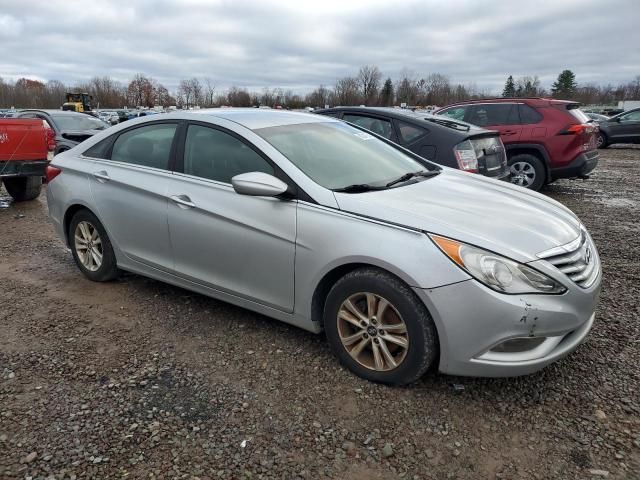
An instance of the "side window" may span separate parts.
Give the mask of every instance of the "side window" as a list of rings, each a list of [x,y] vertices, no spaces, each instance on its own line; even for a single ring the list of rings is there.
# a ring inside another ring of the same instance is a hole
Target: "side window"
[[[627,114],[620,117],[621,122],[631,122],[640,121],[640,110],[632,112],[631,112]]]
[[[401,121],[397,121],[397,125],[399,130],[402,141],[406,143],[409,143],[419,138],[429,132],[425,129],[412,124],[406,123]]]
[[[321,113],[321,115],[337,118],[339,118],[341,114],[341,112],[328,112],[326,113]]]
[[[343,120],[347,121],[371,131],[388,139],[391,139],[392,133],[391,121],[377,118],[359,115],[344,113]]]
[[[168,169],[171,147],[177,124],[154,124],[130,130],[120,134],[113,145],[111,160],[123,162],[138,165],[163,169]]]
[[[540,122],[542,119],[542,115],[532,108],[527,105],[523,104],[519,104],[518,107],[520,118],[520,124],[534,124]]]
[[[458,107],[452,107],[438,114],[440,115],[446,116],[457,120],[463,121],[465,116],[466,111],[468,107],[466,106],[460,106]]]
[[[112,142],[112,136],[99,142],[86,150],[82,154],[83,156],[88,157],[102,159],[108,159],[108,151],[110,146]]]
[[[468,121],[473,124],[481,127],[488,126],[518,124],[517,111],[514,104],[504,103],[497,103],[495,104],[486,104],[474,105],[472,112]]]
[[[197,125],[189,125],[187,132],[184,156],[184,173],[190,175],[231,184],[231,178],[239,174],[257,171],[274,175],[274,168],[255,151],[243,142],[223,131]]]

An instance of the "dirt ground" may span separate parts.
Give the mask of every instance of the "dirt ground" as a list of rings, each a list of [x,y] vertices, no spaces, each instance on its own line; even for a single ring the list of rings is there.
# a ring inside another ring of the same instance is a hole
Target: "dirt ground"
[[[0,478],[185,478],[498,479],[640,479],[640,185],[640,148],[604,149],[597,172],[588,181],[558,181],[544,192],[573,209],[589,229],[601,253],[605,280],[595,326],[585,344],[569,357],[532,376],[508,379],[459,378],[430,373],[410,388],[390,388],[362,381],[341,368],[329,351],[325,339],[228,304],[129,273],[113,283],[99,284],[85,280],[48,222],[45,196],[28,203],[13,204],[0,200]]]

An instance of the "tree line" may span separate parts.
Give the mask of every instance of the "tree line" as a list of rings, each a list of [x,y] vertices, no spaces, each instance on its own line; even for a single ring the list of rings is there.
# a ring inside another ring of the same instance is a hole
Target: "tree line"
[[[0,108],[59,108],[64,101],[65,92],[86,92],[93,96],[93,102],[101,108],[176,106],[180,108],[229,106],[240,107],[261,106],[295,108],[346,105],[388,106],[403,104],[425,106],[434,105],[441,106],[460,101],[495,96],[491,91],[477,88],[473,83],[464,84],[452,82],[449,76],[439,73],[421,75],[404,68],[395,80],[383,74],[376,65],[364,65],[353,75],[337,79],[333,86],[321,85],[305,95],[284,88],[265,88],[260,91],[251,91],[246,88],[233,86],[223,91],[218,90],[210,77],[181,79],[176,89],[172,92],[152,77],[141,73],[136,74],[128,83],[121,83],[108,76],[97,76],[73,86],[66,85],[56,79],[45,82],[20,77],[16,82],[4,81],[0,76]],[[618,100],[640,99],[640,75],[628,83],[616,85],[579,84],[571,70],[563,70],[549,92],[543,88],[537,76],[507,77],[502,95],[507,97],[548,96],[579,101],[584,104],[615,104]]]

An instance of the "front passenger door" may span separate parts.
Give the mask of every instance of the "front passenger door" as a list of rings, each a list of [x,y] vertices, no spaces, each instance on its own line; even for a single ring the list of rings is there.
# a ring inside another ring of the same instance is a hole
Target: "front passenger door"
[[[174,175],[170,182],[168,219],[176,272],[186,279],[223,292],[291,313],[294,303],[294,269],[297,201],[268,197],[247,196],[236,193],[231,184],[231,178],[238,174],[259,171],[275,175],[275,167],[264,156],[238,136],[224,129],[198,124],[190,124],[187,130],[184,148],[182,172]]]

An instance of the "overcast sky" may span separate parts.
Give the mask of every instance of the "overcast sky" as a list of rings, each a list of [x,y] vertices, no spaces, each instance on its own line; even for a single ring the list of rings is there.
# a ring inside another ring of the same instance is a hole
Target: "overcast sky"
[[[491,1],[363,0],[284,1],[202,0],[107,0],[85,1],[57,0],[0,0],[0,77],[11,79],[26,77],[44,80],[55,79],[72,84],[96,75],[108,75],[125,83],[137,72],[143,72],[174,90],[181,78],[210,77],[220,90],[232,85],[260,89],[265,86],[291,88],[304,93],[320,84],[332,86],[337,78],[355,74],[362,64],[376,64],[386,76],[396,79],[404,67],[423,77],[435,71],[449,75],[454,82],[469,83],[497,92],[501,90],[507,75],[538,75],[544,86],[549,86],[563,68],[573,69],[579,82],[613,83],[626,82],[640,74],[640,0],[495,0]]]

